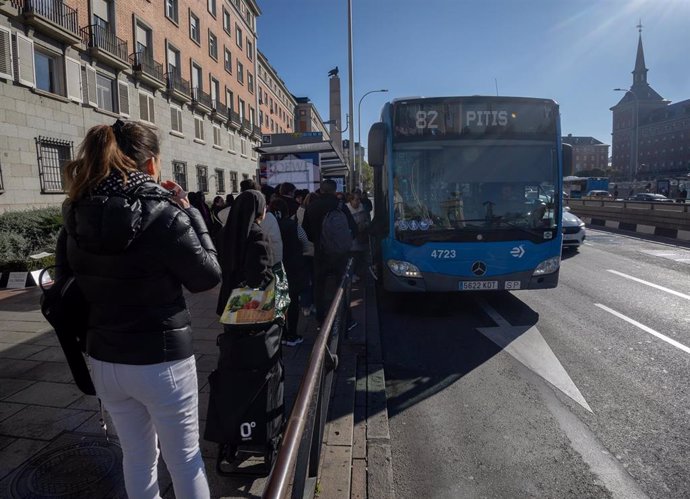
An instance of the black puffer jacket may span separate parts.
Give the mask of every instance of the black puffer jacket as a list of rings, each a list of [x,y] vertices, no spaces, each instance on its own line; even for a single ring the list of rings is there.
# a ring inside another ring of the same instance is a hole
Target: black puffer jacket
[[[56,258],[59,272],[73,273],[90,306],[87,353],[97,359],[110,362],[128,364],[150,364],[183,359],[193,355],[191,321],[182,290],[183,284],[190,292],[201,292],[219,284],[221,272],[214,247],[200,213],[194,208],[183,210],[171,201],[169,192],[153,182],[148,182],[127,193],[88,197],[75,203],[67,201],[63,206],[64,227],[59,236]]]

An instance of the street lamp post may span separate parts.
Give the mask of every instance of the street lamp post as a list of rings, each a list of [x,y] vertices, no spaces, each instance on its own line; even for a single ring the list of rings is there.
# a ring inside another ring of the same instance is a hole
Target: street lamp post
[[[634,152],[634,161],[633,180],[637,180],[639,157],[639,99],[637,95],[634,91],[628,89],[620,88],[615,88],[614,91],[618,91],[632,94],[635,99],[635,129]]]
[[[358,106],[358,134],[357,141],[361,151],[361,104],[364,98],[368,95],[373,93],[388,92],[388,89],[380,89],[367,92],[359,99]],[[355,187],[357,187],[360,175],[361,175],[361,168],[362,166],[359,151],[355,151],[355,145],[353,144],[351,148],[357,155],[355,162],[356,167],[355,172]]]

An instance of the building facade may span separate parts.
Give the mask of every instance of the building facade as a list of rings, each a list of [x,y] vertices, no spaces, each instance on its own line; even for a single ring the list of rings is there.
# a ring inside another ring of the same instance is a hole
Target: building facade
[[[633,84],[616,105],[611,108],[613,121],[612,132],[612,167],[627,179],[647,180],[672,177],[683,177],[690,173],[690,99],[672,104],[656,92],[648,83],[643,47],[640,32],[635,67],[633,71]]]
[[[136,120],[150,127],[161,139],[163,178],[172,178],[190,191],[204,191],[209,197],[237,192],[242,179],[257,176],[257,158],[253,148],[260,143],[258,74],[259,68],[255,19],[262,13],[254,0],[169,0],[148,2],[140,0],[58,0],[46,1],[8,0],[0,5],[0,210],[59,205],[64,198],[60,167],[74,155],[88,128],[98,124],[111,124],[117,119]]]
[[[603,143],[593,137],[574,136],[570,133],[567,137],[562,137],[562,142],[572,146],[573,162],[573,173],[576,174],[580,171],[596,169],[607,170],[608,166],[609,149],[609,145]]]
[[[258,50],[258,68],[259,80],[258,84],[259,124],[263,134],[291,133],[294,129],[294,117],[296,102],[294,98],[283,81],[262,52]]]

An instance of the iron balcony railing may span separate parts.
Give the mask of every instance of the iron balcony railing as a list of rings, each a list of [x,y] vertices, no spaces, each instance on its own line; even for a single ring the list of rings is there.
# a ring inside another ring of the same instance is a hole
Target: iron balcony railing
[[[291,498],[314,498],[322,444],[334,373],[338,363],[337,354],[340,335],[346,332],[351,289],[350,270],[353,263],[350,259],[324,322],[314,344],[306,371],[303,377],[289,418],[275,463],[262,494],[262,499],[283,499],[291,487]]]
[[[249,132],[252,130],[252,126],[249,120],[247,119],[242,119],[242,129],[247,132]]]
[[[194,87],[192,90],[192,98],[194,102],[198,104],[206,107],[209,109],[213,109],[213,103],[210,95],[206,93],[198,87]]]
[[[258,126],[254,125],[252,131],[252,136],[255,138],[261,138],[262,134],[261,132],[261,128]]]
[[[212,101],[213,105],[212,107],[217,114],[222,116],[225,119],[229,118],[228,117],[228,110],[227,106],[219,101],[219,100],[216,99]]]
[[[242,124],[242,120],[238,112],[231,110],[229,113],[231,122],[239,126],[240,125]]]
[[[145,52],[139,51],[141,52],[136,52],[130,55],[130,62],[134,71],[140,71],[145,74],[160,81],[164,81],[163,65],[156,61]]]
[[[82,38],[85,44],[89,47],[105,51],[123,61],[128,61],[128,57],[127,42],[119,38],[112,32],[98,25],[94,24],[81,28]]]
[[[190,83],[175,72],[169,72],[165,74],[165,78],[167,83],[167,87],[169,91],[175,91],[185,95],[190,95]]]
[[[11,3],[18,8],[21,8],[23,13],[38,15],[46,19],[79,37],[78,12],[77,10],[64,4],[62,0],[25,0],[23,1],[15,1]]]

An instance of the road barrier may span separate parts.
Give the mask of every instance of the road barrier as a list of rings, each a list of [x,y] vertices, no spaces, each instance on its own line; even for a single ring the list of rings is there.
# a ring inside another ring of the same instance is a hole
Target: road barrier
[[[602,200],[578,200],[572,199],[566,202],[573,213],[591,225],[617,229],[690,241],[690,203],[657,203],[634,201]]]

